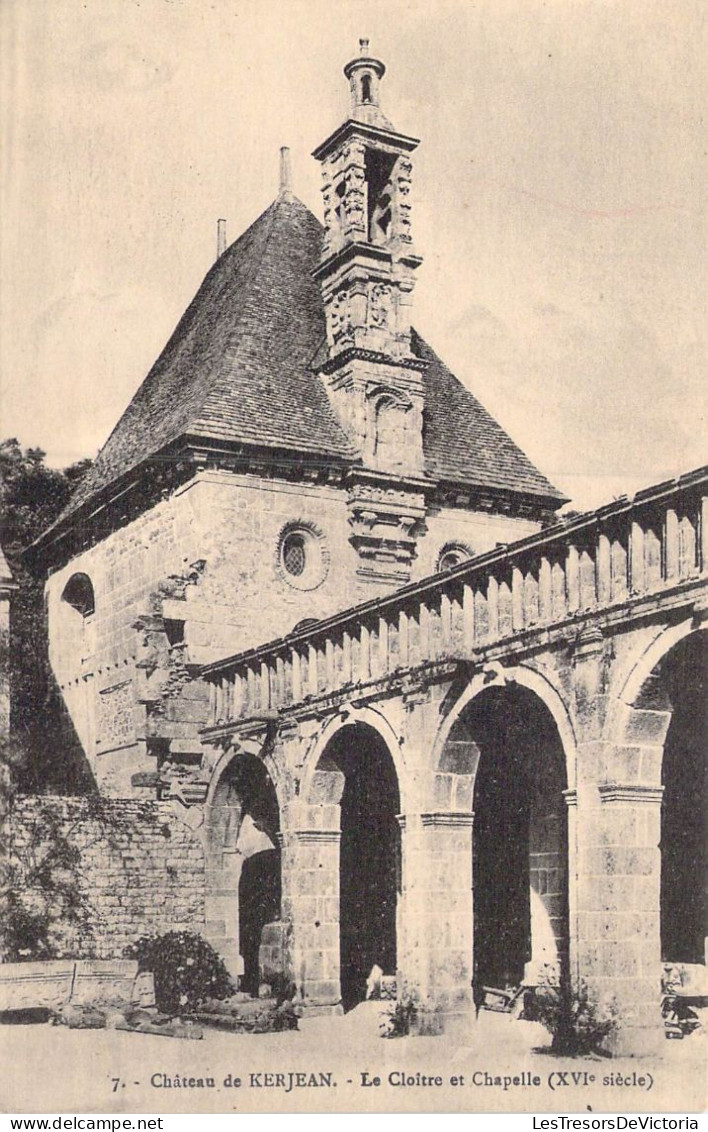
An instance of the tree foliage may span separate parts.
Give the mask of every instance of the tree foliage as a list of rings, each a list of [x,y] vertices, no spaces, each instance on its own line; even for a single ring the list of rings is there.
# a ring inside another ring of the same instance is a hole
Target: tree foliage
[[[23,790],[68,792],[82,789],[81,776],[70,770],[60,750],[48,751],[53,734],[58,734],[59,728],[53,728],[54,718],[60,708],[53,691],[48,659],[47,634],[43,595],[44,574],[34,569],[22,552],[56,519],[67,503],[76,485],[90,466],[90,460],[83,460],[62,471],[45,466],[45,452],[38,448],[23,449],[15,438],[0,442],[0,542],[18,587],[13,597],[9,657],[12,734],[25,753],[16,768]]]

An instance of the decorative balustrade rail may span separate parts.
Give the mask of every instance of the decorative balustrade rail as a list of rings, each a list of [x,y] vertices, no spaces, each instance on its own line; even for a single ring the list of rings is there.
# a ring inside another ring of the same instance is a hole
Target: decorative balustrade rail
[[[621,619],[652,599],[666,601],[672,591],[690,589],[708,570],[708,468],[702,468],[557,525],[460,565],[334,615],[277,640],[203,667],[202,674],[212,687],[209,731],[228,727],[249,719],[273,717],[277,711],[354,686],[371,684],[425,663],[494,654],[494,646],[510,645],[515,637],[565,629],[569,622],[592,620],[593,615],[616,613]]]

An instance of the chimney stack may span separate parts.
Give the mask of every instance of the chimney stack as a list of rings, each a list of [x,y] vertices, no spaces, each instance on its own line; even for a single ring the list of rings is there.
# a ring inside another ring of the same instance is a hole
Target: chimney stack
[[[286,146],[280,147],[280,163],[279,198],[289,198],[292,194],[292,171],[290,149]]]
[[[217,221],[217,259],[219,259],[226,249],[226,220],[220,217]]]

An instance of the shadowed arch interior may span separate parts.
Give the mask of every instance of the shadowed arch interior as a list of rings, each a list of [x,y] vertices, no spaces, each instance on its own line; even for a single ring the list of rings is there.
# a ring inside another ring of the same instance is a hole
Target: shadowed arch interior
[[[375,964],[387,975],[395,975],[397,962],[396,911],[400,882],[400,829],[397,818],[400,808],[400,797],[396,773],[391,756],[381,736],[368,724],[359,723],[343,727],[329,743],[323,755],[345,777],[341,800],[340,889],[340,975],[342,1003],[345,1010],[350,1009],[366,997],[366,980]]]
[[[654,695],[667,696],[672,715],[664,746],[662,765],[661,860],[661,894],[660,913],[662,960],[674,963],[704,964],[706,960],[706,938],[708,934],[708,745],[708,633],[696,632],[675,646],[652,674],[642,692],[644,699],[653,689]]]
[[[278,839],[280,820],[276,791],[264,762],[253,755],[243,752],[235,756],[226,769],[216,790],[210,813],[210,842],[218,867],[217,886],[221,895],[215,899],[224,903],[215,910],[214,918],[226,924],[225,954],[233,953],[231,966],[239,969],[241,989],[256,995],[260,984],[259,951],[264,925],[280,920],[281,899],[281,854]]]
[[[484,1001],[483,987],[503,987],[559,981],[567,961],[567,817],[563,791],[566,786],[565,758],[557,727],[550,712],[536,694],[518,684],[487,688],[469,703],[451,729],[441,760],[441,771],[475,775],[473,802],[474,818],[473,841],[474,979],[476,1003]]]

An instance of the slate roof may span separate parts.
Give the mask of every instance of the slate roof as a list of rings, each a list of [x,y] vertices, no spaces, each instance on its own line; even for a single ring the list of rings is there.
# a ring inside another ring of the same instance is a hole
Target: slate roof
[[[321,255],[322,226],[313,214],[290,193],[278,198],[214,264],[163,350],[59,519],[59,524],[122,476],[182,437],[187,436],[353,460],[355,455],[334,414],[323,383],[313,366],[313,359],[322,353],[326,328],[319,286],[311,277]],[[416,333],[412,348],[431,363],[425,376],[424,448],[427,471],[433,478],[519,492],[560,503],[563,498]]]

